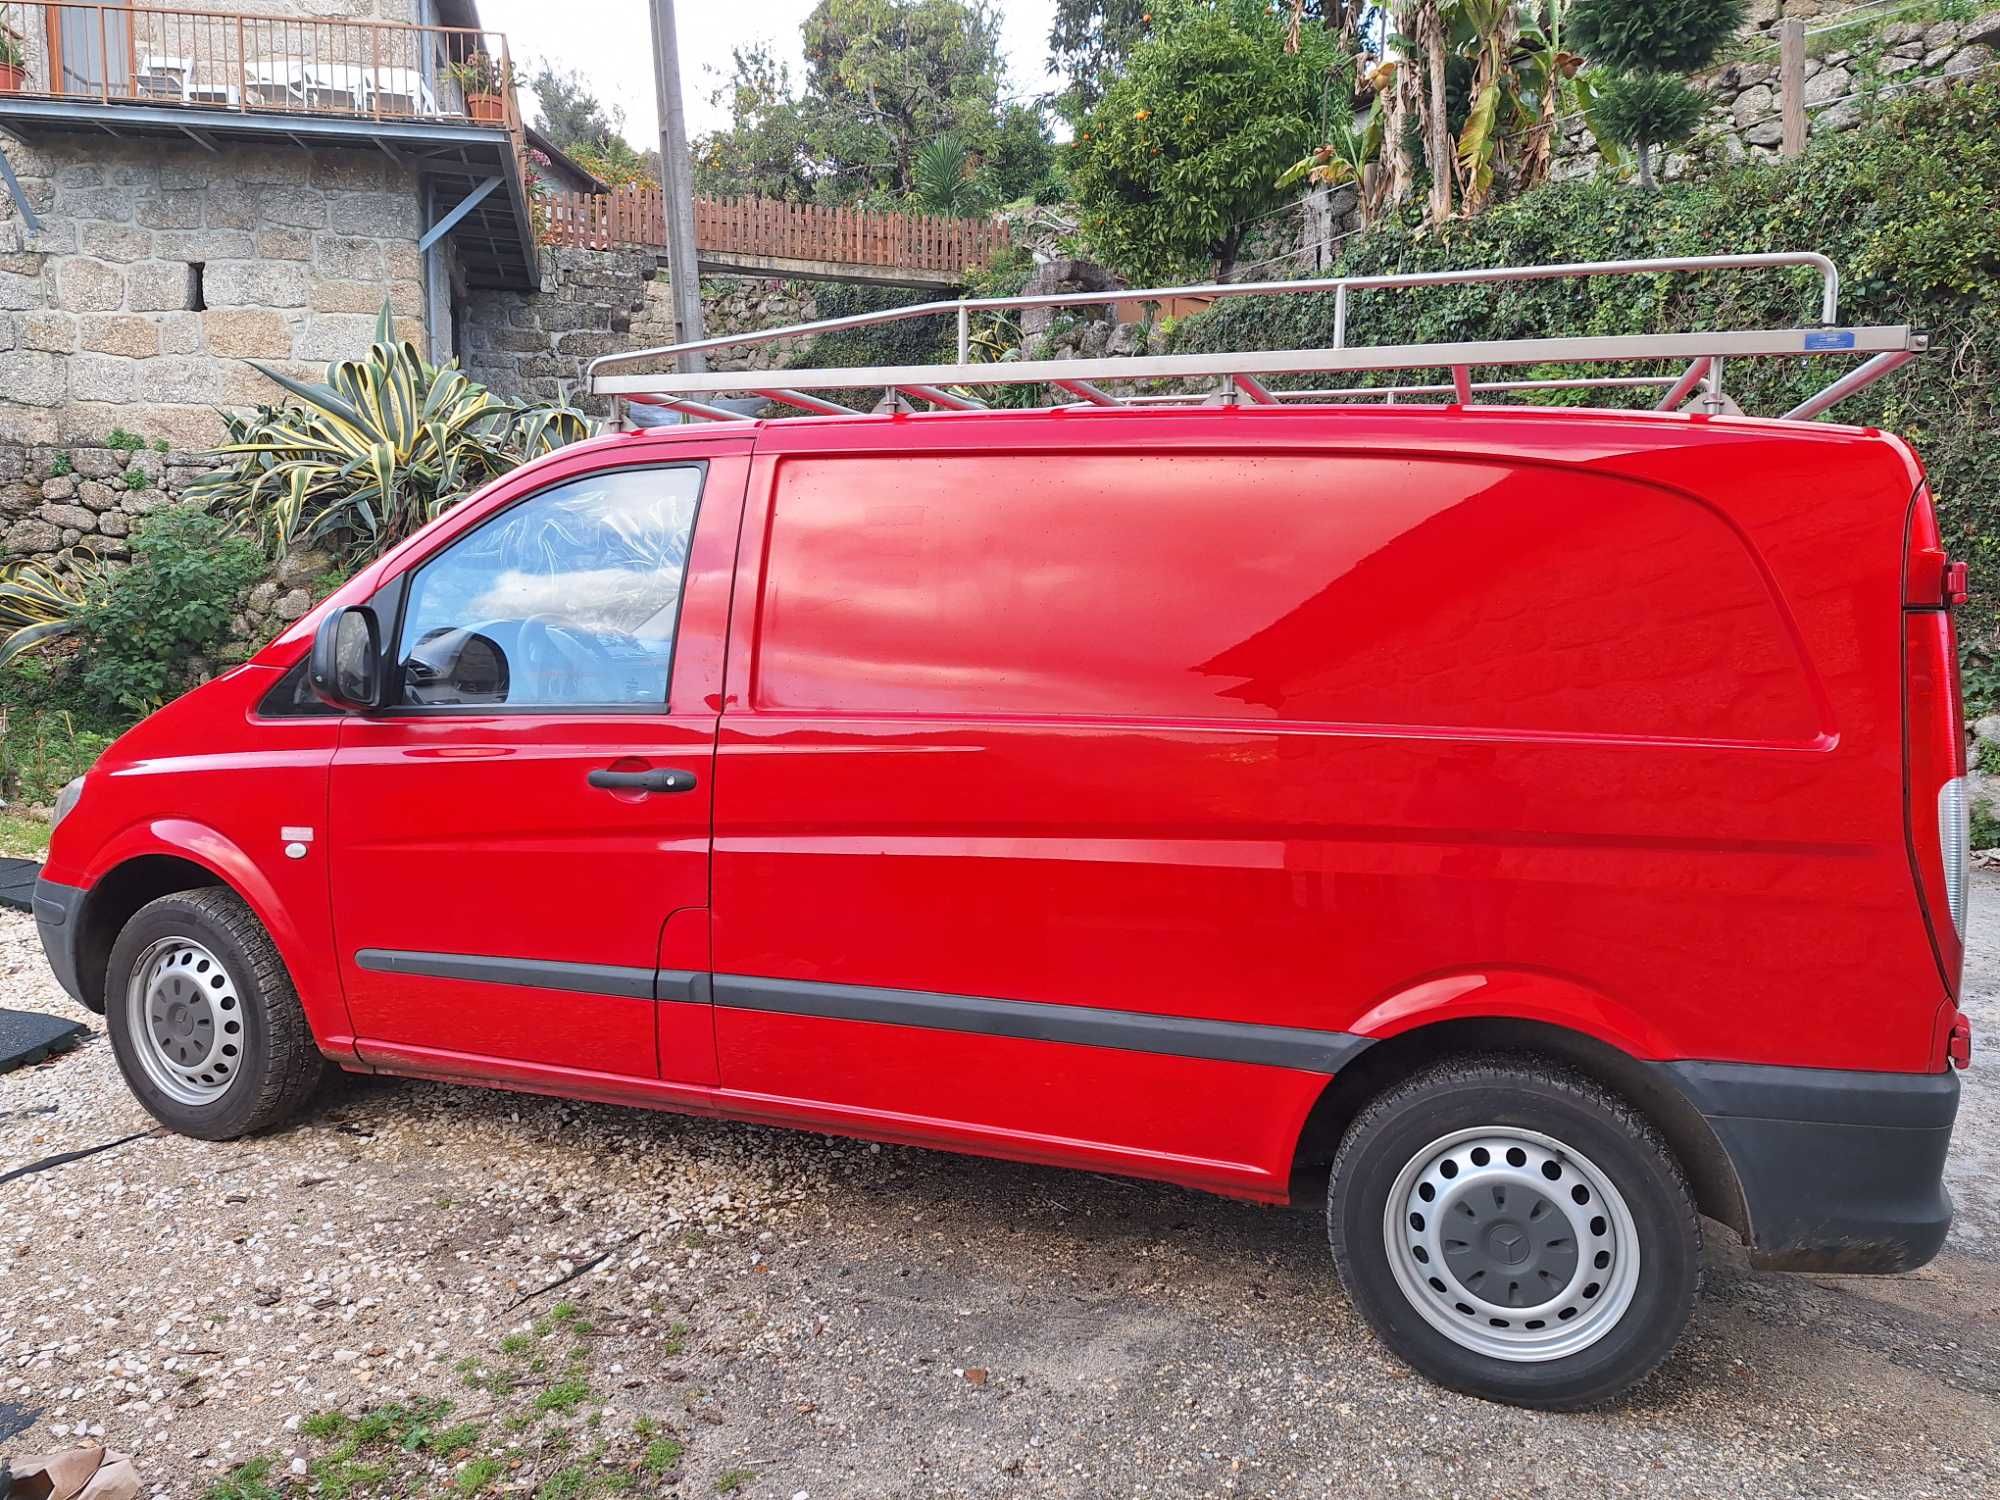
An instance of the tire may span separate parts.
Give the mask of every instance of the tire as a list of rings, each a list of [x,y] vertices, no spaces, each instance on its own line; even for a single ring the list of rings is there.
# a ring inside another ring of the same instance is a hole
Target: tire
[[[229,1140],[273,1127],[291,1118],[310,1100],[326,1071],[288,973],[264,928],[239,897],[224,888],[205,888],[166,895],[141,908],[120,931],[109,956],[105,990],[107,1026],[119,1067],[134,1095],[160,1123],[179,1133],[210,1140]]]
[[[1573,1071],[1534,1056],[1483,1055],[1431,1065],[1372,1100],[1347,1130],[1332,1166],[1327,1221],[1337,1271],[1352,1300],[1392,1352],[1434,1382],[1469,1394],[1531,1408],[1567,1411],[1607,1403],[1645,1378],[1670,1353],[1690,1318],[1701,1280],[1701,1225],[1684,1174],[1661,1135],[1623,1100]]]

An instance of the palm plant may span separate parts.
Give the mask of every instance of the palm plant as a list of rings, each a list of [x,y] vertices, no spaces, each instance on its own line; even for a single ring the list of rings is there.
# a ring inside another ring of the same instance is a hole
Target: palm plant
[[[227,420],[231,439],[211,452],[228,465],[190,486],[189,497],[235,519],[276,551],[298,542],[327,546],[347,562],[364,558],[401,539],[495,477],[591,433],[585,414],[561,402],[524,403],[501,397],[464,374],[454,362],[433,366],[412,342],[395,340],[390,310],[384,306],[368,356],[329,365],[324,384],[307,384],[258,365],[295,400]]]
[[[1468,113],[1458,138],[1456,164],[1462,212],[1469,216],[1480,211],[1492,195],[1495,163],[1503,142],[1523,112],[1511,62],[1517,28],[1516,0],[1456,0],[1456,19],[1471,32],[1464,49],[1473,57],[1474,68]]]
[[[1382,153],[1385,137],[1385,114],[1378,94],[1364,122],[1358,125],[1350,119],[1334,119],[1327,124],[1326,142],[1286,170],[1274,184],[1281,189],[1305,181],[1316,187],[1337,187],[1350,183],[1364,187],[1368,169]],[[1372,216],[1372,201],[1365,192],[1358,199],[1364,225]]]
[[[989,205],[987,189],[980,177],[974,156],[955,133],[947,132],[925,143],[917,152],[911,170],[911,195],[922,212],[941,216],[970,217],[984,212]]]
[[[0,645],[0,667],[24,652],[74,631],[91,590],[103,577],[105,571],[96,554],[86,547],[73,547],[46,559],[19,559],[0,564]]]

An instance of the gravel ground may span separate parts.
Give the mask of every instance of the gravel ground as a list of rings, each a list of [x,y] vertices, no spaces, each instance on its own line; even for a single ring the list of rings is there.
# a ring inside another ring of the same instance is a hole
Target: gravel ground
[[[0,1453],[60,1448],[85,1436],[136,1452],[151,1495],[182,1497],[491,1493],[797,1496],[1532,1495],[1966,1496],[2000,1491],[2000,1101],[1990,1069],[1968,1073],[1950,1177],[1960,1216],[1943,1255],[1901,1279],[1759,1275],[1712,1225],[1707,1289],[1680,1350],[1632,1399],[1599,1414],[1538,1416],[1438,1391],[1385,1356],[1339,1294],[1314,1206],[1265,1210],[1153,1185],[438,1084],[346,1079],[295,1129],[231,1145],[157,1135],[0,1187],[0,1434]],[[147,1129],[97,1023],[79,1051],[0,1079],[0,1169]],[[1987,1048],[2000,1032],[2000,876],[1976,879],[1967,1004]],[[0,913],[0,1003],[70,1014],[24,916]],[[518,1300],[602,1255],[604,1260],[558,1290]]]

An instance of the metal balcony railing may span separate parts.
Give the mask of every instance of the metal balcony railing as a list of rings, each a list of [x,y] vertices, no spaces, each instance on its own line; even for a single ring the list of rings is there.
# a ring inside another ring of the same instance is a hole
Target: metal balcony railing
[[[0,50],[0,107],[9,92],[38,98],[240,112],[485,124],[518,135],[520,122],[511,62],[504,36],[475,30],[394,23],[34,0],[7,0],[0,8],[8,45]]]

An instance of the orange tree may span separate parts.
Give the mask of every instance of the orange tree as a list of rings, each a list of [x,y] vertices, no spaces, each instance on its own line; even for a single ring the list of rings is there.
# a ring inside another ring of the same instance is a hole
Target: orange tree
[[[1142,39],[1096,105],[1078,121],[1067,164],[1084,236],[1096,256],[1133,280],[1158,282],[1189,274],[1228,274],[1250,221],[1285,197],[1276,179],[1326,134],[1331,122],[1351,108],[1352,64],[1337,36],[1317,27],[1301,28],[1295,50],[1287,46],[1290,8],[1260,0],[1159,0]]]

